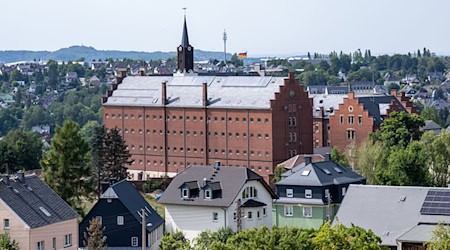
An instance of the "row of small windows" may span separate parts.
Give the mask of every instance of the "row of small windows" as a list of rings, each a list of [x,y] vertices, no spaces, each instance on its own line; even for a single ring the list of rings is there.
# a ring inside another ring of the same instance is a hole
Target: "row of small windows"
[[[288,126],[291,127],[296,127],[297,123],[297,121],[296,117],[288,117]]]
[[[254,166],[252,164],[249,168],[252,170],[257,171],[255,170],[262,171],[263,171],[263,169],[267,172],[271,171],[269,166],[264,167],[260,166]],[[152,160],[147,160],[147,165],[152,165],[156,166],[158,165],[163,166],[164,164],[165,163],[161,160],[156,160],[150,161]],[[180,162],[172,161],[174,162],[168,161],[167,162],[167,166],[173,166],[175,167],[179,166],[183,167],[184,166],[184,162]],[[247,165],[242,165],[236,164],[232,166],[241,167],[246,167],[247,169]],[[143,165],[144,163],[144,161],[143,160],[139,160],[138,163],[139,165]],[[191,165],[191,162],[187,162],[186,166],[187,166]],[[197,164],[197,162],[193,162],[192,165],[198,165]],[[132,164],[134,165],[137,164],[135,160]],[[204,163],[198,163],[202,165]]]
[[[243,123],[247,122],[247,118],[245,117],[241,117],[243,118],[235,117],[233,120],[233,117],[228,117],[228,122],[232,122],[235,121],[236,123],[243,122]],[[208,122],[215,121],[213,122],[218,122],[220,118],[220,121],[225,122],[227,118],[223,117],[218,117],[216,116],[214,117],[209,117],[207,118]],[[123,115],[119,114],[112,114],[106,113],[104,118],[108,118],[115,119],[116,117],[121,120],[122,116]],[[167,115],[166,118],[167,121],[172,120],[183,120],[183,116],[179,116],[173,115],[174,116]],[[250,122],[253,123],[253,122],[262,123],[264,119],[260,118],[250,118]],[[203,116],[192,116],[192,121],[203,121]],[[129,117],[126,113],[123,117],[125,119],[135,119],[135,115],[130,113]],[[158,120],[156,119],[162,120],[164,116],[160,115],[159,116],[155,115],[152,115],[151,119],[154,120]],[[185,120],[187,121],[191,121],[191,117],[189,116],[185,116]],[[264,123],[268,124],[270,119],[266,118],[265,117],[264,122]],[[143,119],[143,117],[140,113],[137,117],[139,119]],[[150,120],[150,115],[146,115],[146,120]]]
[[[256,213],[256,217],[257,219],[261,219],[261,215],[265,217],[266,215],[267,217],[267,211],[266,207],[263,207],[262,210],[257,210]],[[253,211],[248,211],[247,214],[247,216],[245,217],[245,213],[243,212],[241,212],[241,218],[245,218],[247,219],[248,220],[253,220]],[[237,214],[235,211],[233,215],[233,220],[236,221],[237,221]],[[213,216],[213,221],[214,219],[214,214]]]
[[[349,115],[348,117],[347,115],[347,124],[354,124],[354,117],[353,115]],[[344,124],[345,120],[344,115],[340,115],[340,123],[343,124]],[[362,117],[360,114],[358,117],[358,125],[361,125],[362,123]]]
[[[184,147],[167,147],[167,151],[180,152],[184,152]],[[203,153],[205,149],[201,148],[199,150],[196,148],[192,148],[192,151],[190,147],[186,148],[186,152]],[[155,151],[163,151],[163,147],[161,146],[153,146],[153,148],[151,146],[147,146],[147,150],[149,151],[153,149],[154,152]],[[250,153],[251,156],[257,155],[259,156],[263,156],[263,152],[261,151],[256,151],[256,152],[252,150]],[[230,149],[228,152],[229,155],[233,155],[233,153],[237,155],[241,154],[241,150],[236,150],[234,151]],[[219,149],[213,149],[209,148],[208,151],[209,154],[213,154],[211,153],[217,154],[219,153]],[[127,147],[127,149],[135,150],[137,148],[133,145],[130,146],[132,147]],[[242,150],[242,155],[247,155],[247,150]],[[267,151],[266,150],[264,155],[267,157],[271,154]],[[226,154],[226,150],[222,148],[221,153],[222,154]],[[143,151],[143,146],[139,144],[139,150]]]
[[[140,134],[144,133],[142,129],[134,130],[136,129],[124,129],[125,133],[129,133],[134,134],[137,132]],[[193,136],[197,136],[198,135],[203,136],[203,131],[198,132],[196,131],[185,131],[186,135],[189,136],[192,134]],[[158,134],[162,135],[163,134],[163,130],[159,130],[153,129],[154,130],[147,129],[146,132],[148,134]],[[179,131],[178,134],[176,130],[171,131],[167,130],[166,132],[169,136],[170,134],[175,135],[184,135],[184,131]],[[255,138],[262,139],[263,135],[259,133],[257,134],[251,133],[249,138]],[[208,136],[214,135],[214,137],[218,137],[219,136],[219,132],[208,132]],[[240,138],[241,134],[236,132],[234,135],[236,138]],[[269,134],[264,134],[264,139],[269,139]],[[247,138],[247,134],[246,133],[242,133],[242,138]],[[222,132],[220,133],[221,137],[225,137],[226,133]],[[233,137],[233,133],[229,132],[227,137]],[[296,134],[294,132],[295,140],[293,141],[296,141]],[[121,132],[120,128],[118,132]]]

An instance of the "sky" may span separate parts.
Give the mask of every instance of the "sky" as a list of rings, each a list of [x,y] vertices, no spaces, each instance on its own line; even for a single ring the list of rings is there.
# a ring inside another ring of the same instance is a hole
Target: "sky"
[[[297,55],[307,52],[328,53],[332,51],[352,52],[358,49],[370,49],[373,54],[408,53],[424,47],[440,54],[450,54],[450,20],[448,16],[450,1],[446,0],[280,0],[276,1],[258,0],[129,0],[125,1],[111,0],[5,0],[0,3],[0,18],[1,22],[0,50],[46,50],[53,51],[74,45],[91,46],[100,50],[149,51],[174,51],[181,41],[183,18],[183,7],[187,8],[186,12],[190,44],[197,49],[213,51],[223,51],[222,35],[225,28],[228,35],[227,52],[248,52],[249,57],[260,56],[280,56]]]

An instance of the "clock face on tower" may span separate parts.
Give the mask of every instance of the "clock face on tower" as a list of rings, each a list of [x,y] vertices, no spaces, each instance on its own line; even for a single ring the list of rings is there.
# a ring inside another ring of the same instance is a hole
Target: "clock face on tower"
[[[178,49],[180,52],[183,50],[182,46],[179,46]]]
[[[187,51],[189,51],[193,50],[192,49],[191,45],[190,47],[189,45],[187,49],[189,50]]]

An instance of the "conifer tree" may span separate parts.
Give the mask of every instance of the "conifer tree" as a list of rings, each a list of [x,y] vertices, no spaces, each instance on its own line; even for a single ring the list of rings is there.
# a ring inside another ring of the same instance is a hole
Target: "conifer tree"
[[[127,169],[127,165],[131,164],[133,160],[130,160],[131,155],[124,141],[117,128],[113,128],[105,134],[104,143],[104,149],[101,150],[102,156],[101,164],[103,164],[100,176],[103,181],[108,181],[111,179],[122,180],[128,177]]]
[[[90,220],[89,226],[86,228],[87,230],[84,234],[84,246],[89,250],[101,250],[106,249],[106,241],[107,237],[104,234],[105,227],[102,227],[101,223],[97,219],[93,218],[95,219]]]

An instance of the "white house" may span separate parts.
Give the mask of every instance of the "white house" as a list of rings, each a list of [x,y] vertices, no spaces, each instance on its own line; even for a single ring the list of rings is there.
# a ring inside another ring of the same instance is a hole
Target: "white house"
[[[272,227],[272,201],[275,197],[274,193],[266,183],[262,177],[245,167],[235,167],[221,166],[218,161],[214,166],[190,166],[174,178],[158,202],[165,204],[165,224],[167,232],[182,231],[189,240],[193,240],[200,232],[208,230],[215,231],[224,227],[229,227],[237,231],[265,225]]]

